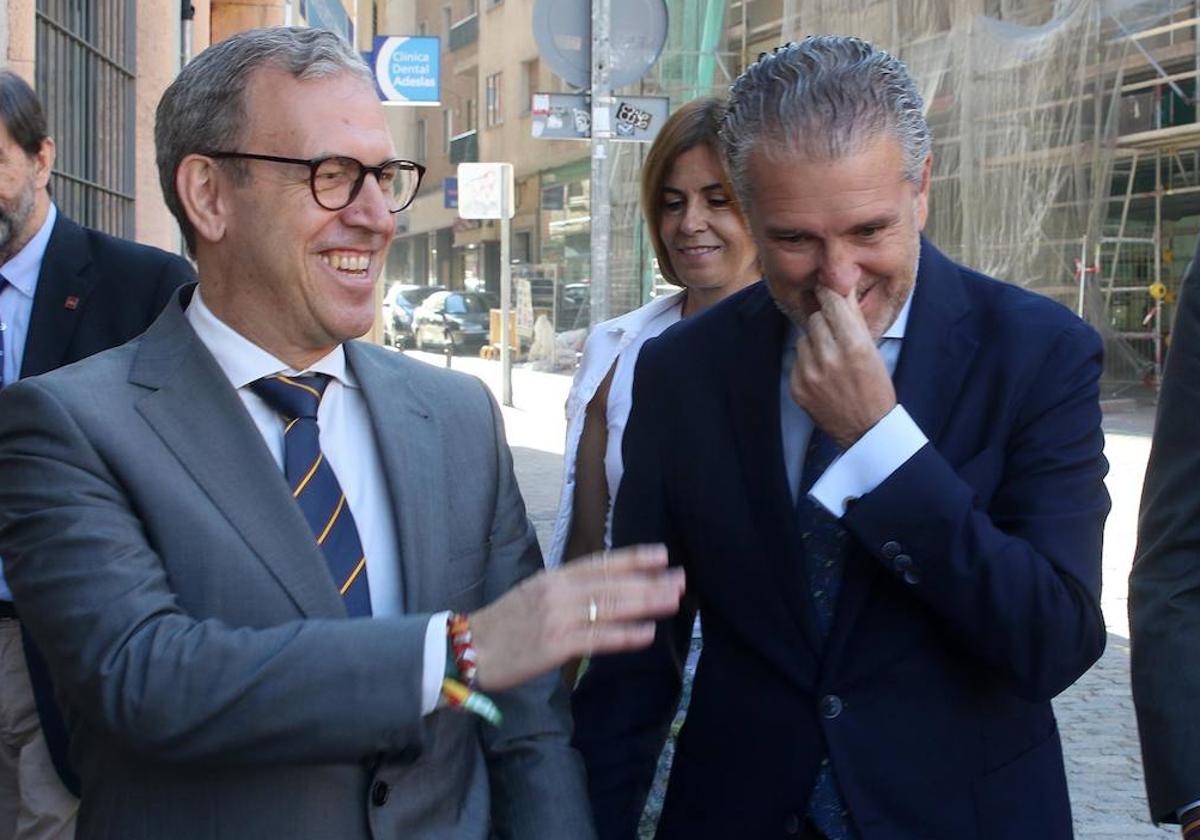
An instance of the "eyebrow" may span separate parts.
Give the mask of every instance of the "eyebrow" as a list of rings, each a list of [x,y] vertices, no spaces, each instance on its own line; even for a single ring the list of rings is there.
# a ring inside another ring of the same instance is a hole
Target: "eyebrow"
[[[699,188],[701,192],[706,192],[719,190],[726,191],[725,186],[719,182],[715,182]],[[685,191],[676,187],[665,185],[661,188],[663,192],[668,192],[683,195]]]
[[[870,227],[886,228],[895,225],[900,219],[900,213],[891,213],[863,220],[848,227],[847,232],[852,232]],[[816,236],[813,232],[804,228],[767,225],[764,229],[764,234],[772,238],[791,237],[803,235],[810,236]]]

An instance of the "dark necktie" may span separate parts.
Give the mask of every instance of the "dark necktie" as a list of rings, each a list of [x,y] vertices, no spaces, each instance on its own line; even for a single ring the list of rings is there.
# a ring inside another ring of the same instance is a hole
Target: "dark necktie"
[[[322,550],[335,584],[339,589],[350,617],[371,616],[371,611],[366,560],[350,509],[333,470],[320,450],[317,411],[329,380],[327,375],[314,374],[294,377],[278,375],[261,379],[251,384],[251,389],[285,419],[284,473],[295,498]]]
[[[805,567],[822,637],[826,639],[832,625],[845,557],[850,544],[849,534],[837,519],[817,502],[808,497],[810,489],[841,451],[835,442],[819,428],[814,427],[807,450],[797,503],[797,514],[803,544]],[[808,815],[815,826],[830,840],[853,840],[857,835],[850,821],[827,755],[822,760],[809,802]]]

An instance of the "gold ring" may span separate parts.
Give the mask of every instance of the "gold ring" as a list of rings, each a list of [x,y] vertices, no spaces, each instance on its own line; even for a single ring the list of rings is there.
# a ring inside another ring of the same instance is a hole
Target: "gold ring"
[[[593,597],[589,597],[587,618],[589,625],[595,624],[598,617],[598,605]]]

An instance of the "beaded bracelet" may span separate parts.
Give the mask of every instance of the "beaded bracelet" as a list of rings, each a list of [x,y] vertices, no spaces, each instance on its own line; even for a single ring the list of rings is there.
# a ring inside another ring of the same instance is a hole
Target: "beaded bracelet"
[[[452,708],[460,707],[483,718],[498,727],[502,721],[502,716],[497,706],[488,696],[477,690],[476,667],[476,653],[473,646],[468,618],[461,614],[450,614],[447,619],[447,635],[448,639],[446,675],[443,681],[441,695],[447,706]]]
[[[1189,809],[1180,814],[1181,829],[1183,840],[1197,840],[1200,836],[1200,805]]]

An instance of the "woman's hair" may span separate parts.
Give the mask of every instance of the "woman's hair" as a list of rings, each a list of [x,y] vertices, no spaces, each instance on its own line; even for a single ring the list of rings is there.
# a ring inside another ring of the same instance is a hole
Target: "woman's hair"
[[[679,156],[698,146],[707,146],[721,165],[721,181],[736,212],[741,212],[722,160],[719,132],[726,109],[724,101],[716,97],[703,97],[685,103],[665,123],[653,143],[643,164],[641,182],[641,200],[643,212],[648,223],[651,241],[658,259],[659,269],[665,279],[674,285],[682,286],[673,269],[669,250],[660,233],[663,186]]]

